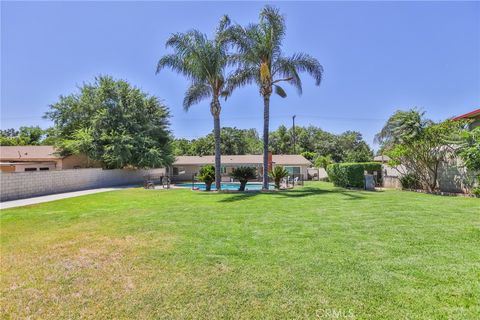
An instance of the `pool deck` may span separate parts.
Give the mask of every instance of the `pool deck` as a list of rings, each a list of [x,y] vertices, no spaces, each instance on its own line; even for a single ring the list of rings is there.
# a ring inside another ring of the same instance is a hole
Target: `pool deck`
[[[219,191],[214,189],[207,192],[222,193],[256,193],[261,192],[265,193],[283,191],[293,189],[293,187],[286,188],[282,186],[279,190],[274,188],[268,189],[270,190],[254,189],[241,191],[234,189],[223,189]],[[172,184],[169,188],[176,189],[189,189],[193,191],[202,192],[206,192],[206,189],[196,188],[192,188],[192,183],[181,183],[181,185],[177,184]],[[239,186],[241,183],[229,182],[224,184],[232,185],[234,184]],[[199,182],[194,185],[203,185],[205,183]],[[250,185],[254,184],[255,185],[261,185],[261,183],[250,183]],[[157,187],[154,189],[162,189],[162,187]],[[269,185],[273,188],[273,183]]]

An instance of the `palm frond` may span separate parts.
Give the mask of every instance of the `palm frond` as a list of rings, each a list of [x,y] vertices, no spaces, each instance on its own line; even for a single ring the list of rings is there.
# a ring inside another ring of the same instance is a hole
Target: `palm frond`
[[[237,49],[239,53],[244,56],[251,52],[252,52],[255,44],[255,40],[256,36],[255,35],[258,31],[258,24],[250,24],[245,27],[237,24],[232,26],[225,30],[225,35],[227,38],[229,43],[233,44]]]
[[[193,82],[190,86],[185,94],[185,96],[183,102],[183,106],[185,110],[187,110],[193,105],[197,103],[206,98],[210,97],[212,92],[211,88],[207,83],[201,82]]]
[[[295,64],[293,64],[289,58],[280,57],[275,60],[273,67],[273,75],[277,77],[277,82],[282,80],[287,81],[297,89],[298,94],[302,94],[302,82],[298,74]],[[278,79],[279,76],[282,79]]]
[[[163,68],[168,67],[174,71],[181,73],[188,76],[189,74],[188,67],[186,61],[180,58],[182,57],[179,56],[174,54],[170,54],[162,57],[159,61],[157,65],[156,73],[158,74]]]
[[[304,53],[297,53],[287,58],[283,61],[283,65],[290,65],[290,68],[294,68],[298,72],[305,72],[311,75],[315,79],[315,83],[317,86],[320,85],[323,75],[324,71],[323,67],[316,58]],[[281,68],[282,64],[279,65]]]
[[[264,7],[260,13],[260,23],[266,24],[274,30],[274,32],[280,35],[284,35],[286,30],[285,22],[285,18],[284,17],[280,12],[278,8],[271,6],[268,5]]]
[[[215,37],[217,41],[220,40],[226,40],[226,32],[228,29],[231,23],[231,21],[228,15],[225,15],[221,17],[215,33],[216,36]]]
[[[229,36],[229,30],[231,22],[231,21],[228,15],[223,15],[225,16],[222,16],[217,27],[214,40],[217,47],[222,50],[226,52],[230,46],[231,42]]]
[[[193,81],[198,82],[205,82],[210,84],[215,92],[219,92],[225,82],[224,76],[225,70],[229,62],[226,46],[219,41],[213,40],[209,40],[206,35],[197,30],[193,29],[185,33],[176,33],[171,35],[167,41],[166,46],[172,48],[174,52],[161,58],[157,66],[157,74],[163,67],[168,67],[186,76]],[[221,21],[218,30],[223,30],[228,27],[229,21],[228,17],[224,17]]]
[[[413,140],[422,134],[426,128],[432,125],[433,121],[424,117],[425,113],[415,108],[413,108],[407,111],[396,111],[387,121],[385,125],[380,132],[375,136],[374,141],[387,147],[391,146],[397,143],[407,143]]]
[[[281,55],[281,47],[286,31],[285,17],[281,15],[279,9],[268,5],[260,12],[260,29],[262,29],[264,34],[264,42],[269,49],[271,54],[270,59],[272,61],[277,57]]]
[[[239,68],[229,75],[227,79],[226,91],[231,94],[232,91],[237,88],[255,82],[259,83],[259,69],[254,67],[242,67],[244,68]]]
[[[274,85],[275,89],[275,93],[281,97],[286,99],[287,95],[283,88],[278,85]]]
[[[192,40],[187,34],[183,33],[174,33],[168,38],[166,42],[165,47],[169,47],[173,48],[175,52],[182,54],[184,54],[193,49]]]

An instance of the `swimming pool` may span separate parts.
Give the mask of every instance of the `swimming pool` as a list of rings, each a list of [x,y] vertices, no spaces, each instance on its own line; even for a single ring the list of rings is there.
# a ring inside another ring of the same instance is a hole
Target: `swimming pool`
[[[238,190],[240,185],[240,183],[221,183],[222,189],[223,190]],[[261,190],[262,188],[262,184],[260,183],[247,183],[246,187],[246,191],[250,190]],[[200,182],[195,182],[194,187],[199,190],[205,190],[205,184]],[[185,188],[192,188],[192,184],[191,182],[189,183],[183,183],[175,184],[175,186]],[[216,190],[215,185],[213,182],[211,189],[212,190]],[[274,185],[270,183],[269,188],[270,189],[274,189]]]

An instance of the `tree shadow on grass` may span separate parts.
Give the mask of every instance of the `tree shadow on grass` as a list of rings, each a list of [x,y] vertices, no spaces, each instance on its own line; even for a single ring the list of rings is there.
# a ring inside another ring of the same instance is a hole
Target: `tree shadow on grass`
[[[274,198],[279,198],[283,197],[288,198],[301,198],[314,196],[318,196],[324,194],[340,194],[346,197],[344,200],[358,200],[366,197],[358,191],[353,190],[351,191],[340,188],[330,189],[329,190],[317,188],[309,187],[301,187],[303,188],[288,190],[272,192],[252,192],[233,194],[229,197],[218,200],[225,203],[241,201],[250,199],[259,195],[263,195],[270,196]]]

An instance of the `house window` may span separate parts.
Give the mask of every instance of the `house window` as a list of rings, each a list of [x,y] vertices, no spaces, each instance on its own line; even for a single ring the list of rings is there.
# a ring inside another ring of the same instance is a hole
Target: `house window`
[[[296,166],[285,166],[284,169],[287,170],[288,173],[293,175],[293,174],[297,175],[301,173],[301,168]]]
[[[179,173],[178,167],[173,167],[173,175],[178,175]]]
[[[39,170],[42,171],[47,171],[50,169],[47,167],[40,167]]]
[[[25,168],[24,171],[26,172],[33,171],[37,171],[37,168]]]

